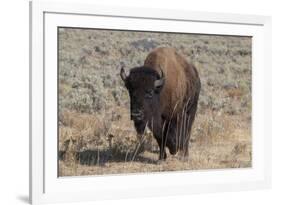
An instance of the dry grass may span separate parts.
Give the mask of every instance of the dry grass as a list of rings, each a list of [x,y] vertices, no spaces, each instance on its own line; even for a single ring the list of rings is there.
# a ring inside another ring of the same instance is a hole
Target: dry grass
[[[237,116],[223,116],[218,113],[210,111],[207,115],[200,114],[197,116],[190,144],[189,159],[182,159],[181,155],[173,156],[169,156],[165,162],[158,162],[158,147],[150,132],[146,134],[141,144],[138,139],[134,130],[123,130],[124,124],[130,121],[124,122],[123,119],[112,126],[104,136],[104,129],[108,129],[99,127],[101,133],[99,138],[95,125],[89,128],[84,132],[92,133],[96,133],[97,135],[93,136],[74,134],[65,134],[69,128],[64,126],[60,127],[61,138],[65,139],[60,141],[72,141],[67,146],[64,144],[60,145],[60,150],[64,152],[62,160],[59,161],[59,176],[109,174],[162,171],[209,169],[251,167],[251,135],[249,126],[245,126],[245,122],[241,122]],[[68,118],[66,121],[70,122],[74,128],[71,133],[80,133],[81,124],[88,123],[88,116],[83,114],[79,115],[76,113],[67,113]],[[68,140],[64,137],[71,136]],[[140,149],[136,149],[141,145]],[[98,121],[91,119],[95,122]]]
[[[251,39],[246,37],[234,37],[153,33],[68,29],[59,29],[59,176],[95,175],[162,171],[210,169],[251,167],[251,84]],[[184,158],[179,154],[175,156],[168,155],[167,161],[158,162],[159,147],[148,129],[143,137],[137,136],[129,114],[129,99],[128,94],[119,76],[119,69],[122,64],[127,68],[141,65],[149,51],[158,46],[173,46],[198,68],[202,84],[202,88],[199,99],[199,106],[192,132],[188,159]]]

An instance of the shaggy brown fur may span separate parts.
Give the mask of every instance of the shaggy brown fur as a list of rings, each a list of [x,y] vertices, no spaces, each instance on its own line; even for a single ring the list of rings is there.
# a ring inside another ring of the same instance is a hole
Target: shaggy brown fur
[[[169,117],[171,116],[174,109],[175,109],[174,113],[180,112],[183,108],[188,98],[193,98],[200,89],[200,82],[199,77],[197,71],[194,66],[188,63],[184,58],[184,57],[177,53],[175,49],[173,48],[160,47],[151,52],[147,57],[144,63],[144,66],[150,67],[155,70],[160,74],[160,68],[163,72],[165,77],[165,84],[161,93],[160,97],[161,105],[161,109],[164,116]]]

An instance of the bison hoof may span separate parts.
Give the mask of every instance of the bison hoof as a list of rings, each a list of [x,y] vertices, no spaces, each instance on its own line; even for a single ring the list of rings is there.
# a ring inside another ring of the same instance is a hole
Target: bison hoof
[[[168,147],[170,154],[173,155],[177,154],[177,150],[175,146],[171,146],[173,147]]]
[[[165,153],[161,154],[159,156],[159,161],[163,161],[166,160],[167,156],[167,154]]]

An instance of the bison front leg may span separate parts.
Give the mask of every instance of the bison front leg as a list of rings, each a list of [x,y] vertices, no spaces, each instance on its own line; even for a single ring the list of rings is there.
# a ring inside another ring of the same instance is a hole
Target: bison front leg
[[[156,137],[156,140],[160,149],[159,158],[159,160],[165,160],[167,157],[166,150],[165,152],[165,147],[164,143],[165,143],[162,137]]]
[[[159,160],[162,160],[167,158],[167,153],[166,155],[165,147],[167,146],[169,150],[172,155],[176,154],[177,150],[176,141],[176,132],[175,128],[176,128],[175,124],[176,124],[174,120],[172,120],[168,122],[165,120],[163,120],[163,121],[160,132],[155,133],[155,137],[159,146],[160,150],[159,156]]]
[[[163,127],[164,125],[162,121],[161,117],[157,117],[158,120],[152,120],[148,125],[150,129],[151,130],[152,130],[154,137],[156,140],[158,144],[160,151],[159,156],[159,160],[164,160],[168,157],[167,156],[165,149],[165,136],[163,132],[164,131]]]
[[[165,146],[167,146],[169,150],[170,154],[175,155],[177,152],[177,141],[176,137],[177,133],[177,124],[176,120],[173,119],[169,121],[170,122],[166,124],[164,131],[164,135],[166,140],[165,141]]]

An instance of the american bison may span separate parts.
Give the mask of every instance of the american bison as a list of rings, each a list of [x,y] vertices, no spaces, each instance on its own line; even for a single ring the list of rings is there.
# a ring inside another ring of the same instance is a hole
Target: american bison
[[[191,130],[192,125],[195,117],[201,85],[199,76],[195,67],[187,62],[174,48],[160,47],[152,51],[147,57],[143,66],[132,68],[127,76],[127,74],[122,66],[120,74],[129,93],[130,99],[131,118],[134,122],[135,127],[138,134],[143,134],[147,125],[151,130],[159,146],[160,150],[159,159],[162,160],[167,158],[165,147],[167,146],[172,155],[176,154],[179,150],[183,152],[184,156],[188,156],[188,148]]]

